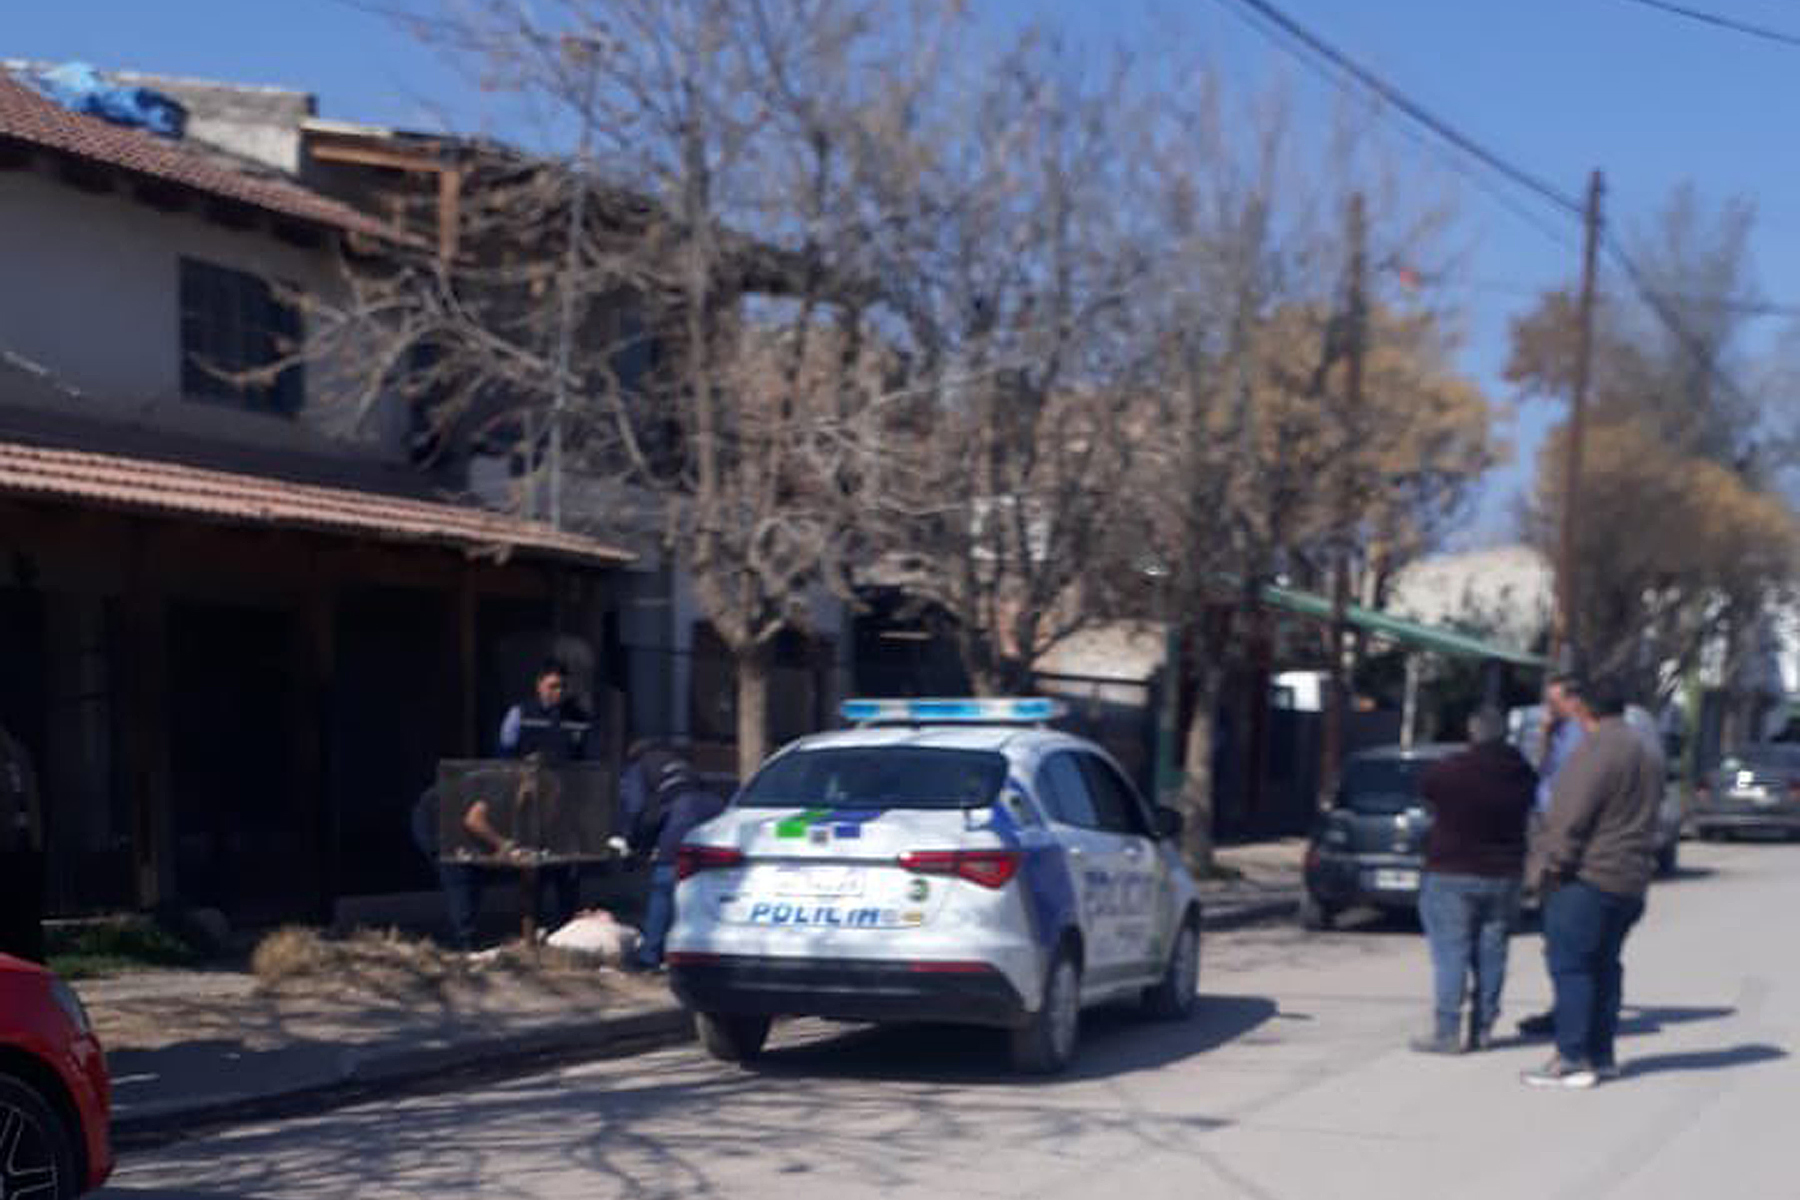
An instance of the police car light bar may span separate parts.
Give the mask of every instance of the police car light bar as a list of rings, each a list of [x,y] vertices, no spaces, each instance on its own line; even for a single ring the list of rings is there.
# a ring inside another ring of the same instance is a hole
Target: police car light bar
[[[1054,720],[1066,714],[1066,706],[1060,701],[1038,697],[996,699],[954,698],[910,699],[851,699],[841,703],[840,712],[845,720],[856,724],[883,723],[923,724],[928,723],[1038,723]]]

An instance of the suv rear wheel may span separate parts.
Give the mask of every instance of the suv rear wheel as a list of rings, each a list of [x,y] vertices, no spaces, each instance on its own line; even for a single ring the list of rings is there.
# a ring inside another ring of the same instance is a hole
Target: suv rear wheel
[[[751,1061],[761,1053],[771,1027],[771,1018],[767,1016],[724,1013],[697,1013],[696,1023],[700,1039],[707,1050],[714,1058],[724,1062],[741,1063]]]
[[[76,1152],[72,1134],[38,1091],[13,1076],[0,1075],[0,1197],[43,1197],[47,1200],[60,1200],[77,1195],[81,1189],[76,1177]]]
[[[1333,927],[1337,910],[1323,903],[1309,890],[1303,890],[1299,905],[1299,918],[1302,928],[1311,931],[1329,930]]]
[[[1074,1056],[1079,1030],[1080,1006],[1080,972],[1073,952],[1066,944],[1058,951],[1046,973],[1041,1004],[1026,1025],[1013,1031],[1011,1037],[1011,1055],[1014,1066],[1021,1071],[1036,1074],[1054,1074],[1066,1068]]]

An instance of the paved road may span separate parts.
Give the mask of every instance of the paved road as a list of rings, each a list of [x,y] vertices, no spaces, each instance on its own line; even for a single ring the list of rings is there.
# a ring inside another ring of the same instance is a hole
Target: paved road
[[[184,1142],[126,1161],[105,1195],[120,1200],[375,1196],[764,1197],[1181,1197],[1570,1200],[1688,1198],[1758,1200],[1800,1197],[1794,1099],[1800,1090],[1800,939],[1791,930],[1800,906],[1800,845],[1686,845],[1684,877],[1656,887],[1648,916],[1628,947],[1626,1077],[1587,1093],[1526,1090],[1515,1077],[1544,1054],[1542,1046],[1507,1045],[1485,1055],[1433,1060],[1402,1048],[1425,1014],[1426,956],[1420,937],[1399,922],[1310,937],[1286,928],[1244,930],[1209,938],[1200,1016],[1182,1027],[1147,1026],[1117,1015],[1090,1019],[1079,1068],[1068,1078],[1032,1084],[1008,1075],[997,1039],[974,1031],[787,1028],[761,1072],[721,1069],[688,1048],[576,1068],[461,1094],[420,1097]],[[1510,1015],[1536,1010],[1549,996],[1536,937],[1516,941]]]

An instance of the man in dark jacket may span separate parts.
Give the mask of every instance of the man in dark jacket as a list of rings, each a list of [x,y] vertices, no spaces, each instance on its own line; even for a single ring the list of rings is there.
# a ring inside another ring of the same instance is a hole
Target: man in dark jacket
[[[1521,1076],[1531,1086],[1585,1088],[1617,1074],[1614,1043],[1622,997],[1622,949],[1627,935],[1644,911],[1644,897],[1654,871],[1658,814],[1664,785],[1663,765],[1655,749],[1624,721],[1625,694],[1618,686],[1601,682],[1576,701],[1588,732],[1556,779],[1549,811],[1534,843],[1528,873],[1542,893],[1546,958],[1553,985],[1557,1052],[1546,1065]]]
[[[682,843],[691,830],[724,810],[725,800],[701,783],[686,760],[670,754],[657,760],[658,772],[645,805],[632,828],[632,848],[652,855],[651,883],[635,965],[644,970],[653,970],[661,964],[665,940],[673,921],[677,854]]]
[[[1536,774],[1522,755],[1505,741],[1505,719],[1496,709],[1482,708],[1469,720],[1469,747],[1429,769],[1420,780],[1421,791],[1434,820],[1426,841],[1419,909],[1433,959],[1435,1024],[1431,1035],[1413,1039],[1413,1049],[1431,1053],[1458,1053],[1466,1047],[1461,1034],[1461,1008],[1471,972],[1474,982],[1466,1049],[1486,1047],[1499,1011],[1511,928],[1517,911],[1526,851],[1526,831],[1536,785]]]

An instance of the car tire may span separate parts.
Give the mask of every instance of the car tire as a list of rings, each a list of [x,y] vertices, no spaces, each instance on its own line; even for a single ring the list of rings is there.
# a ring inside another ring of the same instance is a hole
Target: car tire
[[[0,1196],[42,1196],[50,1200],[69,1200],[85,1190],[77,1178],[78,1158],[74,1136],[49,1103],[35,1088],[12,1076],[0,1074]]]
[[[1043,1075],[1054,1074],[1066,1068],[1073,1059],[1079,1034],[1080,1004],[1080,969],[1072,949],[1065,944],[1053,957],[1044,978],[1043,993],[1038,1010],[1031,1014],[1026,1024],[1011,1032],[1011,1063],[1021,1072]]]
[[[1146,989],[1142,997],[1142,1005],[1147,1015],[1160,1020],[1181,1020],[1190,1017],[1196,1005],[1200,964],[1201,938],[1197,917],[1189,912],[1175,937],[1164,973],[1158,983]]]
[[[1667,878],[1675,875],[1678,867],[1679,842],[1671,842],[1657,851],[1656,858],[1656,872],[1659,877]]]
[[[710,1055],[721,1062],[746,1063],[754,1060],[763,1050],[772,1022],[769,1016],[726,1013],[697,1013],[696,1024],[700,1040]]]
[[[1299,918],[1302,928],[1309,931],[1327,931],[1333,928],[1337,910],[1324,904],[1309,891],[1303,891],[1299,906]]]

